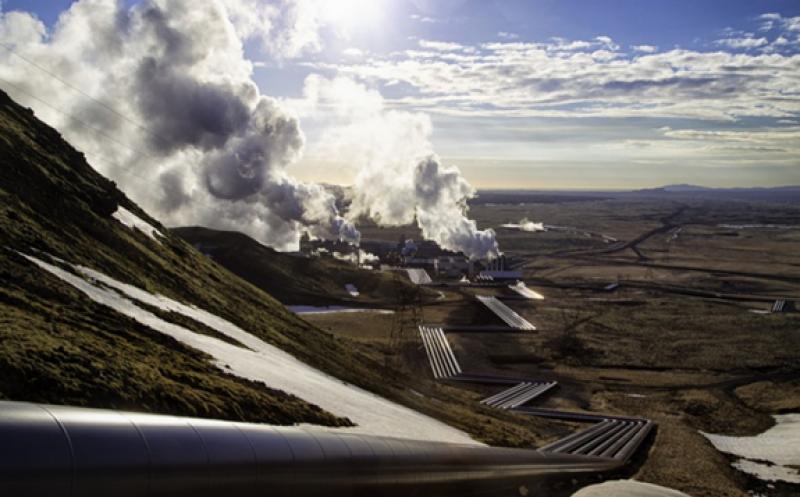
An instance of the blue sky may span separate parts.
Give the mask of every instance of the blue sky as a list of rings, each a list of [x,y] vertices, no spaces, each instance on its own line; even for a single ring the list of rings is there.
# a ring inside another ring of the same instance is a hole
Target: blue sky
[[[800,2],[784,0],[650,0],[568,1],[390,0],[325,2],[323,8],[309,0],[311,8],[278,19],[288,33],[277,45],[274,32],[246,36],[245,53],[254,63],[253,78],[263,93],[276,97],[298,113],[308,141],[305,156],[291,171],[303,179],[347,183],[352,177],[350,150],[359,137],[341,138],[347,133],[366,132],[355,125],[342,126],[340,114],[326,113],[326,107],[307,103],[310,83],[351,93],[326,92],[327,99],[360,99],[358,91],[379,93],[381,113],[395,111],[424,116],[431,122],[430,142],[446,162],[457,164],[472,183],[480,187],[577,188],[622,188],[686,182],[717,186],[770,186],[800,183]],[[71,2],[64,0],[4,0],[3,11],[30,10],[50,27]],[[345,113],[351,117],[364,112],[354,103]],[[330,82],[342,79],[356,83],[359,89]]]

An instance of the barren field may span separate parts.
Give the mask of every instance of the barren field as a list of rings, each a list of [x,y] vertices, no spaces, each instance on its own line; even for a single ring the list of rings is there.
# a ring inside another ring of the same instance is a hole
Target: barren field
[[[800,209],[797,205],[712,201],[672,201],[628,198],[584,201],[474,205],[471,212],[481,227],[496,227],[501,247],[524,273],[527,285],[546,296],[542,301],[505,300],[508,305],[539,328],[533,333],[447,333],[464,370],[558,380],[560,386],[535,406],[613,414],[647,416],[659,425],[628,476],[682,490],[696,497],[762,495],[783,497],[800,493],[797,485],[764,483],[733,468],[729,457],[717,451],[698,431],[731,435],[756,435],[773,425],[771,414],[800,412],[800,314],[794,312],[768,313],[777,298],[800,299]],[[498,412],[480,407],[477,401],[493,391],[487,387],[443,386],[433,382],[416,328],[416,323],[469,324],[501,324],[474,300],[475,293],[508,295],[496,289],[446,289],[444,300],[404,309],[393,315],[321,315],[305,317],[326,330],[363,342],[386,361],[420,378],[413,394],[443,399],[458,397],[460,410],[472,399],[475,410],[492,418]],[[502,414],[503,422],[511,419],[543,435],[530,444],[543,443],[579,428],[577,424],[532,419],[519,414]],[[524,218],[559,228],[541,233],[497,229],[502,223],[516,223]],[[373,227],[365,238],[396,240],[401,232],[412,234],[412,228],[382,232]],[[611,292],[603,289],[612,282],[620,286]]]

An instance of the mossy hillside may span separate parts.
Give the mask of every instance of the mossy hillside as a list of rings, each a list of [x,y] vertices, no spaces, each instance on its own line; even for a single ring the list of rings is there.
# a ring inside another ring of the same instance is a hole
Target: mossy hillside
[[[320,350],[336,347],[335,342],[285,311],[280,304],[212,263],[161,227],[165,236],[159,244],[137,230],[131,230],[111,217],[119,204],[155,226],[160,225],[123,195],[112,182],[95,172],[80,153],[66,143],[56,131],[37,120],[30,110],[20,107],[4,94],[0,94],[0,270],[4,284],[0,290],[0,393],[5,398],[36,401],[125,408],[278,423],[311,422],[335,425],[347,422],[293,396],[224,373],[205,356],[96,303],[21,257],[18,253],[49,254],[99,270],[125,282],[205,308],[300,356],[311,357]],[[183,323],[193,329],[208,332],[201,323]]]
[[[418,410],[471,433],[485,442],[522,446],[542,439],[541,422],[475,411],[474,397],[440,390],[434,398],[411,393],[421,379],[404,371],[386,371],[383,353],[348,339],[325,332],[292,314],[268,294],[225,269],[164,228],[85,162],[85,157],[29,112],[0,92],[0,273],[5,284],[0,289],[0,395],[6,398],[279,423],[306,422],[335,425],[347,422],[299,399],[225,373],[202,354],[90,300],[81,293],[36,266],[17,253],[47,254],[100,271],[118,280],[211,311],[327,373]],[[398,286],[394,278],[359,271],[355,274],[325,276],[329,282],[352,282],[373,297]],[[121,205],[160,230],[160,243],[118,222],[111,215]],[[200,333],[215,334],[201,324],[160,312],[159,316]],[[293,267],[283,268],[285,291],[303,293],[290,284]],[[322,271],[356,271],[339,265]],[[357,278],[364,274],[374,282]],[[308,280],[308,289],[317,283]]]

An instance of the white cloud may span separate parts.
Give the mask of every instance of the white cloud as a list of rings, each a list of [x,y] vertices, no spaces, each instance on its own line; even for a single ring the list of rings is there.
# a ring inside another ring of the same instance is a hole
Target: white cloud
[[[318,67],[365,80],[404,83],[415,91],[393,100],[394,105],[454,116],[495,116],[512,117],[535,116],[674,117],[725,120],[734,120],[746,116],[790,118],[800,112],[800,100],[786,97],[785,90],[799,86],[800,54],[758,54],[677,50],[646,53],[633,57],[605,48],[589,53],[580,50],[570,51],[560,48],[576,43],[557,39],[552,43],[495,42],[480,44],[471,54],[461,50],[457,57],[437,52],[395,54],[389,57],[376,57],[363,64],[322,65]],[[608,39],[596,42],[606,46]]]
[[[342,49],[342,54],[349,57],[362,57],[365,55],[364,51],[358,48],[354,47],[350,47],[343,50]]]
[[[800,16],[790,17],[784,17],[778,13],[766,13],[759,16],[758,19],[762,21],[760,28],[763,31],[768,31],[774,29],[780,28],[787,31],[800,31]]]
[[[427,16],[423,16],[416,14],[411,14],[410,18],[419,22],[433,24],[445,22],[442,20]]]
[[[419,46],[422,48],[439,51],[456,51],[462,49],[463,47],[460,43],[448,42],[429,40],[422,39],[418,41]]]
[[[510,40],[517,39],[519,38],[519,35],[513,32],[499,31],[497,34],[498,38]]]
[[[598,50],[591,53],[592,58],[599,61],[609,61],[615,59],[621,55],[618,53],[607,50]]]
[[[630,47],[634,50],[634,51],[644,53],[653,53],[657,51],[658,47],[653,45],[634,45]]]
[[[791,127],[777,127],[742,131],[720,130],[706,130],[686,129],[676,130],[668,129],[664,131],[664,136],[671,138],[701,141],[712,141],[739,142],[786,147],[793,149],[800,152],[800,127],[795,126]]]
[[[749,49],[761,47],[768,44],[768,40],[764,37],[757,38],[753,37],[744,37],[740,38],[727,38],[714,41],[718,45],[723,45],[731,48],[740,49]]]
[[[599,42],[603,44],[610,50],[615,51],[619,49],[619,45],[616,44],[611,37],[607,36],[597,36],[595,39]]]
[[[547,45],[546,48],[550,50],[569,51],[581,50],[586,49],[600,45],[599,43],[580,40],[576,40],[570,41],[563,38],[555,37],[551,39],[556,43]]]

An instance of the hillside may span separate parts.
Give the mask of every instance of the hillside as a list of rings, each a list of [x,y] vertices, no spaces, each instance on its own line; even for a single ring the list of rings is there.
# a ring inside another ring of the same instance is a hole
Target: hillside
[[[289,312],[271,296],[233,274],[163,227],[97,172],[57,133],[0,91],[0,271],[4,283],[0,291],[0,398],[286,424],[301,422],[329,425],[359,424],[360,429],[401,430],[423,438],[468,441],[464,430],[482,442],[522,446],[545,439],[544,423],[474,410],[472,397],[454,389],[440,389],[428,378],[411,377],[407,371],[387,371],[384,351],[323,331]]]
[[[86,163],[82,154],[65,143],[57,132],[37,120],[30,111],[13,103],[6,94],[0,94],[0,246],[0,269],[4,283],[0,291],[0,398],[123,408],[278,423],[303,421],[332,424],[345,422],[300,399],[226,373],[209,362],[206,356],[84,297],[74,289],[37,269],[21,255],[30,254],[53,260],[45,254],[90,267],[144,289],[195,304],[244,326],[307,357],[322,348],[333,348],[332,340],[284,310],[276,301],[229,275],[165,230]],[[165,234],[153,240],[140,230],[129,228],[111,216],[120,206]],[[185,325],[203,332],[201,324],[184,321]]]
[[[173,228],[172,233],[181,237],[230,271],[275,297],[285,304],[343,304],[341,303],[393,306],[398,289],[407,294],[415,290],[403,275],[399,278],[392,278],[389,274],[356,268],[352,264],[331,258],[306,258],[278,252],[261,244],[242,233],[221,231],[199,227]],[[348,294],[343,285],[348,283],[355,285],[361,295],[354,298]]]

